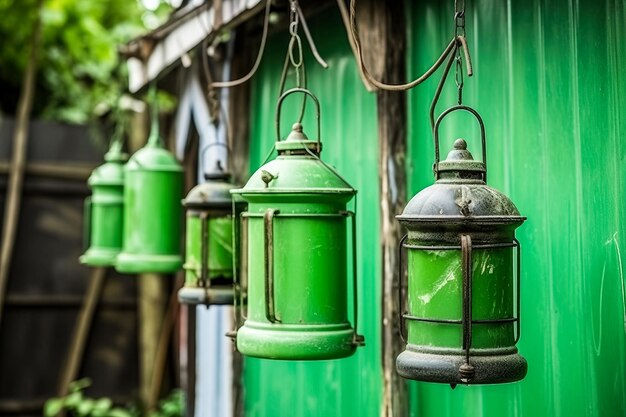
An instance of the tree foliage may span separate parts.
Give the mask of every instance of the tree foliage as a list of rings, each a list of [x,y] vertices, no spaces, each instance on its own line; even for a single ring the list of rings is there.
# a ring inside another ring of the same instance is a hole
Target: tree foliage
[[[14,114],[25,67],[33,23],[37,13],[41,13],[43,29],[39,67],[33,111],[33,117],[76,123],[84,123],[113,109],[127,85],[125,66],[116,52],[118,45],[146,32],[150,23],[166,18],[169,8],[165,1],[153,12],[146,10],[139,0],[44,0],[42,9],[38,11],[36,0],[0,0],[0,37],[2,44],[0,51],[0,113]]]

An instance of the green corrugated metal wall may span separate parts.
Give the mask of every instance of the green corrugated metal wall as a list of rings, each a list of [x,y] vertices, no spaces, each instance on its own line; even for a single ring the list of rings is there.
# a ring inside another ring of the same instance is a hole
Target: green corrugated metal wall
[[[613,0],[525,1],[480,0],[468,2],[467,32],[477,75],[466,81],[465,102],[481,112],[487,126],[489,183],[508,194],[528,220],[517,232],[522,245],[522,336],[518,347],[529,363],[528,377],[520,383],[493,387],[450,387],[431,384],[411,384],[412,416],[626,416],[626,360],[623,259],[626,250],[626,89],[626,2]],[[426,0],[414,3],[410,15],[410,74],[417,74],[430,64],[453,34],[452,1]],[[410,190],[414,193],[432,182],[433,145],[427,115],[436,80],[411,91]],[[442,132],[444,156],[455,137],[468,131],[463,125],[471,119],[456,118]],[[456,103],[453,75],[440,109]],[[475,128],[470,135],[475,157],[479,155]]]
[[[468,36],[477,74],[466,81],[465,102],[481,111],[487,126],[490,184],[508,194],[528,220],[518,231],[523,250],[522,295],[522,338],[518,346],[529,363],[529,374],[522,383],[485,387],[457,387],[454,391],[443,385],[411,383],[409,399],[412,416],[626,416],[626,311],[622,252],[626,254],[626,201],[626,72],[626,3],[617,0],[521,1],[481,0],[468,3]],[[380,416],[382,385],[380,342],[380,265],[378,228],[379,216],[375,98],[362,87],[336,9],[309,22],[321,52],[332,67],[325,72],[308,59],[309,87],[319,96],[322,106],[323,158],[338,168],[359,192],[359,261],[361,332],[366,334],[368,345],[350,359],[316,363],[286,362],[246,359],[244,376],[246,416]],[[264,61],[253,82],[251,129],[251,170],[261,165],[274,140],[273,118],[286,35],[272,37]],[[417,74],[429,66],[452,35],[452,1],[424,0],[409,6],[409,74]],[[410,92],[409,189],[413,194],[432,182],[433,149],[427,111],[438,78],[434,78]],[[442,131],[444,151],[453,139],[466,132],[476,157],[476,128],[465,128],[468,118],[451,118]],[[454,103],[455,91],[452,77],[439,110]],[[285,117],[284,133],[293,119]],[[305,125],[311,136],[313,131],[310,119]]]
[[[375,97],[363,89],[337,10],[333,9],[308,22],[320,52],[330,65],[330,69],[324,70],[310,59],[311,55],[303,38],[309,87],[320,99],[321,109],[323,152],[321,157],[336,168],[358,192],[358,207],[359,331],[366,336],[366,347],[358,349],[353,357],[340,360],[316,362],[285,362],[246,358],[244,366],[245,396],[245,417],[375,416],[379,414],[382,389],[382,377],[380,351],[380,316],[381,272],[379,250],[379,209],[376,106]],[[254,170],[260,166],[275,141],[274,117],[280,76],[288,35],[284,33],[269,38],[266,56],[252,83],[250,169]],[[282,132],[287,135],[301,102],[297,97],[285,101]],[[309,105],[304,123],[305,131],[311,139],[316,135],[311,115],[314,106]]]

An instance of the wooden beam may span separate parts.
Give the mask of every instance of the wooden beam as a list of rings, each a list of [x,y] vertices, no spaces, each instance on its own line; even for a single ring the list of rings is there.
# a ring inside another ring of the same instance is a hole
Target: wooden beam
[[[397,374],[395,366],[396,357],[404,348],[399,333],[399,306],[397,293],[399,284],[397,248],[403,231],[394,216],[402,212],[406,202],[406,176],[405,165],[407,126],[406,94],[402,92],[379,91],[377,93],[377,109],[379,144],[380,199],[381,209],[380,236],[382,259],[382,328],[383,400],[381,415],[387,417],[408,417],[408,407],[407,386],[405,380]],[[406,39],[404,19],[404,1],[384,2],[373,0],[359,1],[358,24],[360,28],[361,39],[365,64],[375,78],[387,83],[401,83],[405,81],[405,49]]]
[[[92,164],[60,163],[39,162],[27,162],[24,167],[24,173],[28,176],[34,176],[48,178],[63,179],[83,181],[87,180],[96,166]],[[0,174],[11,174],[11,163],[5,162],[0,162]]]

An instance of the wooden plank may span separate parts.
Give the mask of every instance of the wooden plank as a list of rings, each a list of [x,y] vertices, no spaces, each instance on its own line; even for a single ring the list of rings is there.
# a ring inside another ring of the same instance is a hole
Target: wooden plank
[[[399,333],[399,306],[397,293],[399,284],[397,248],[402,234],[401,226],[394,216],[401,213],[406,203],[406,174],[405,170],[407,125],[406,94],[402,92],[393,92],[378,90],[377,95],[377,106],[379,145],[379,160],[381,208],[380,233],[383,271],[382,296],[382,319],[383,406],[382,415],[388,417],[409,416],[406,381],[397,374],[395,366],[396,357],[404,348]],[[404,20],[404,2],[382,2],[374,0],[360,1],[358,18],[364,59],[367,67],[375,78],[387,83],[401,83],[405,81],[405,48],[406,40]]]

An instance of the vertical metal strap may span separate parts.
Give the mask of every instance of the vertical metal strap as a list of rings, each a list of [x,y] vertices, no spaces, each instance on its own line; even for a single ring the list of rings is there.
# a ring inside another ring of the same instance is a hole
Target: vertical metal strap
[[[275,305],[274,282],[274,258],[273,235],[273,220],[275,215],[279,213],[279,210],[270,208],[266,210],[264,217],[265,258],[264,260],[265,272],[265,312],[267,320],[272,323],[281,322],[276,317]]]
[[[352,275],[353,297],[353,310],[354,330],[352,343],[357,346],[365,346],[365,340],[363,335],[358,334],[358,286],[357,255],[357,235],[356,214],[351,211],[346,211],[341,213],[351,217],[352,252],[352,269],[353,273]],[[356,208],[356,200],[355,202],[355,210]]]
[[[200,249],[201,253],[200,278],[200,282],[202,287],[210,287],[210,281],[208,277],[208,273],[209,267],[208,263],[209,261],[209,245],[208,238],[209,240],[208,225],[208,213],[205,211],[203,211],[200,216],[201,226],[201,245]]]
[[[407,331],[405,325],[404,315],[406,312],[403,294],[402,293],[403,285],[406,280],[403,279],[405,275],[403,265],[403,254],[404,244],[408,238],[408,234],[405,234],[401,239],[398,246],[398,297],[399,319],[399,330],[402,341],[406,344],[408,339]]]
[[[521,280],[521,247],[519,241],[515,238],[513,239],[517,256],[516,257],[516,278],[515,276],[516,282],[516,328],[515,345],[519,341],[521,333],[521,306],[520,302],[521,298],[520,294],[521,286],[520,284]]]
[[[242,321],[247,319],[247,311],[246,304],[247,306],[248,276],[248,253],[249,219],[241,214],[240,217],[240,234],[241,238],[240,245],[241,259],[239,267],[240,275],[239,285],[240,285],[239,299],[240,303],[240,313]]]
[[[462,315],[463,337],[463,349],[465,352],[465,363],[461,365],[459,372],[461,380],[466,383],[473,379],[474,373],[474,368],[469,364],[470,351],[472,340],[472,249],[472,241],[470,235],[461,235],[462,265],[463,291]]]
[[[84,201],[83,212],[83,253],[91,247],[92,221],[92,196],[87,196]]]

